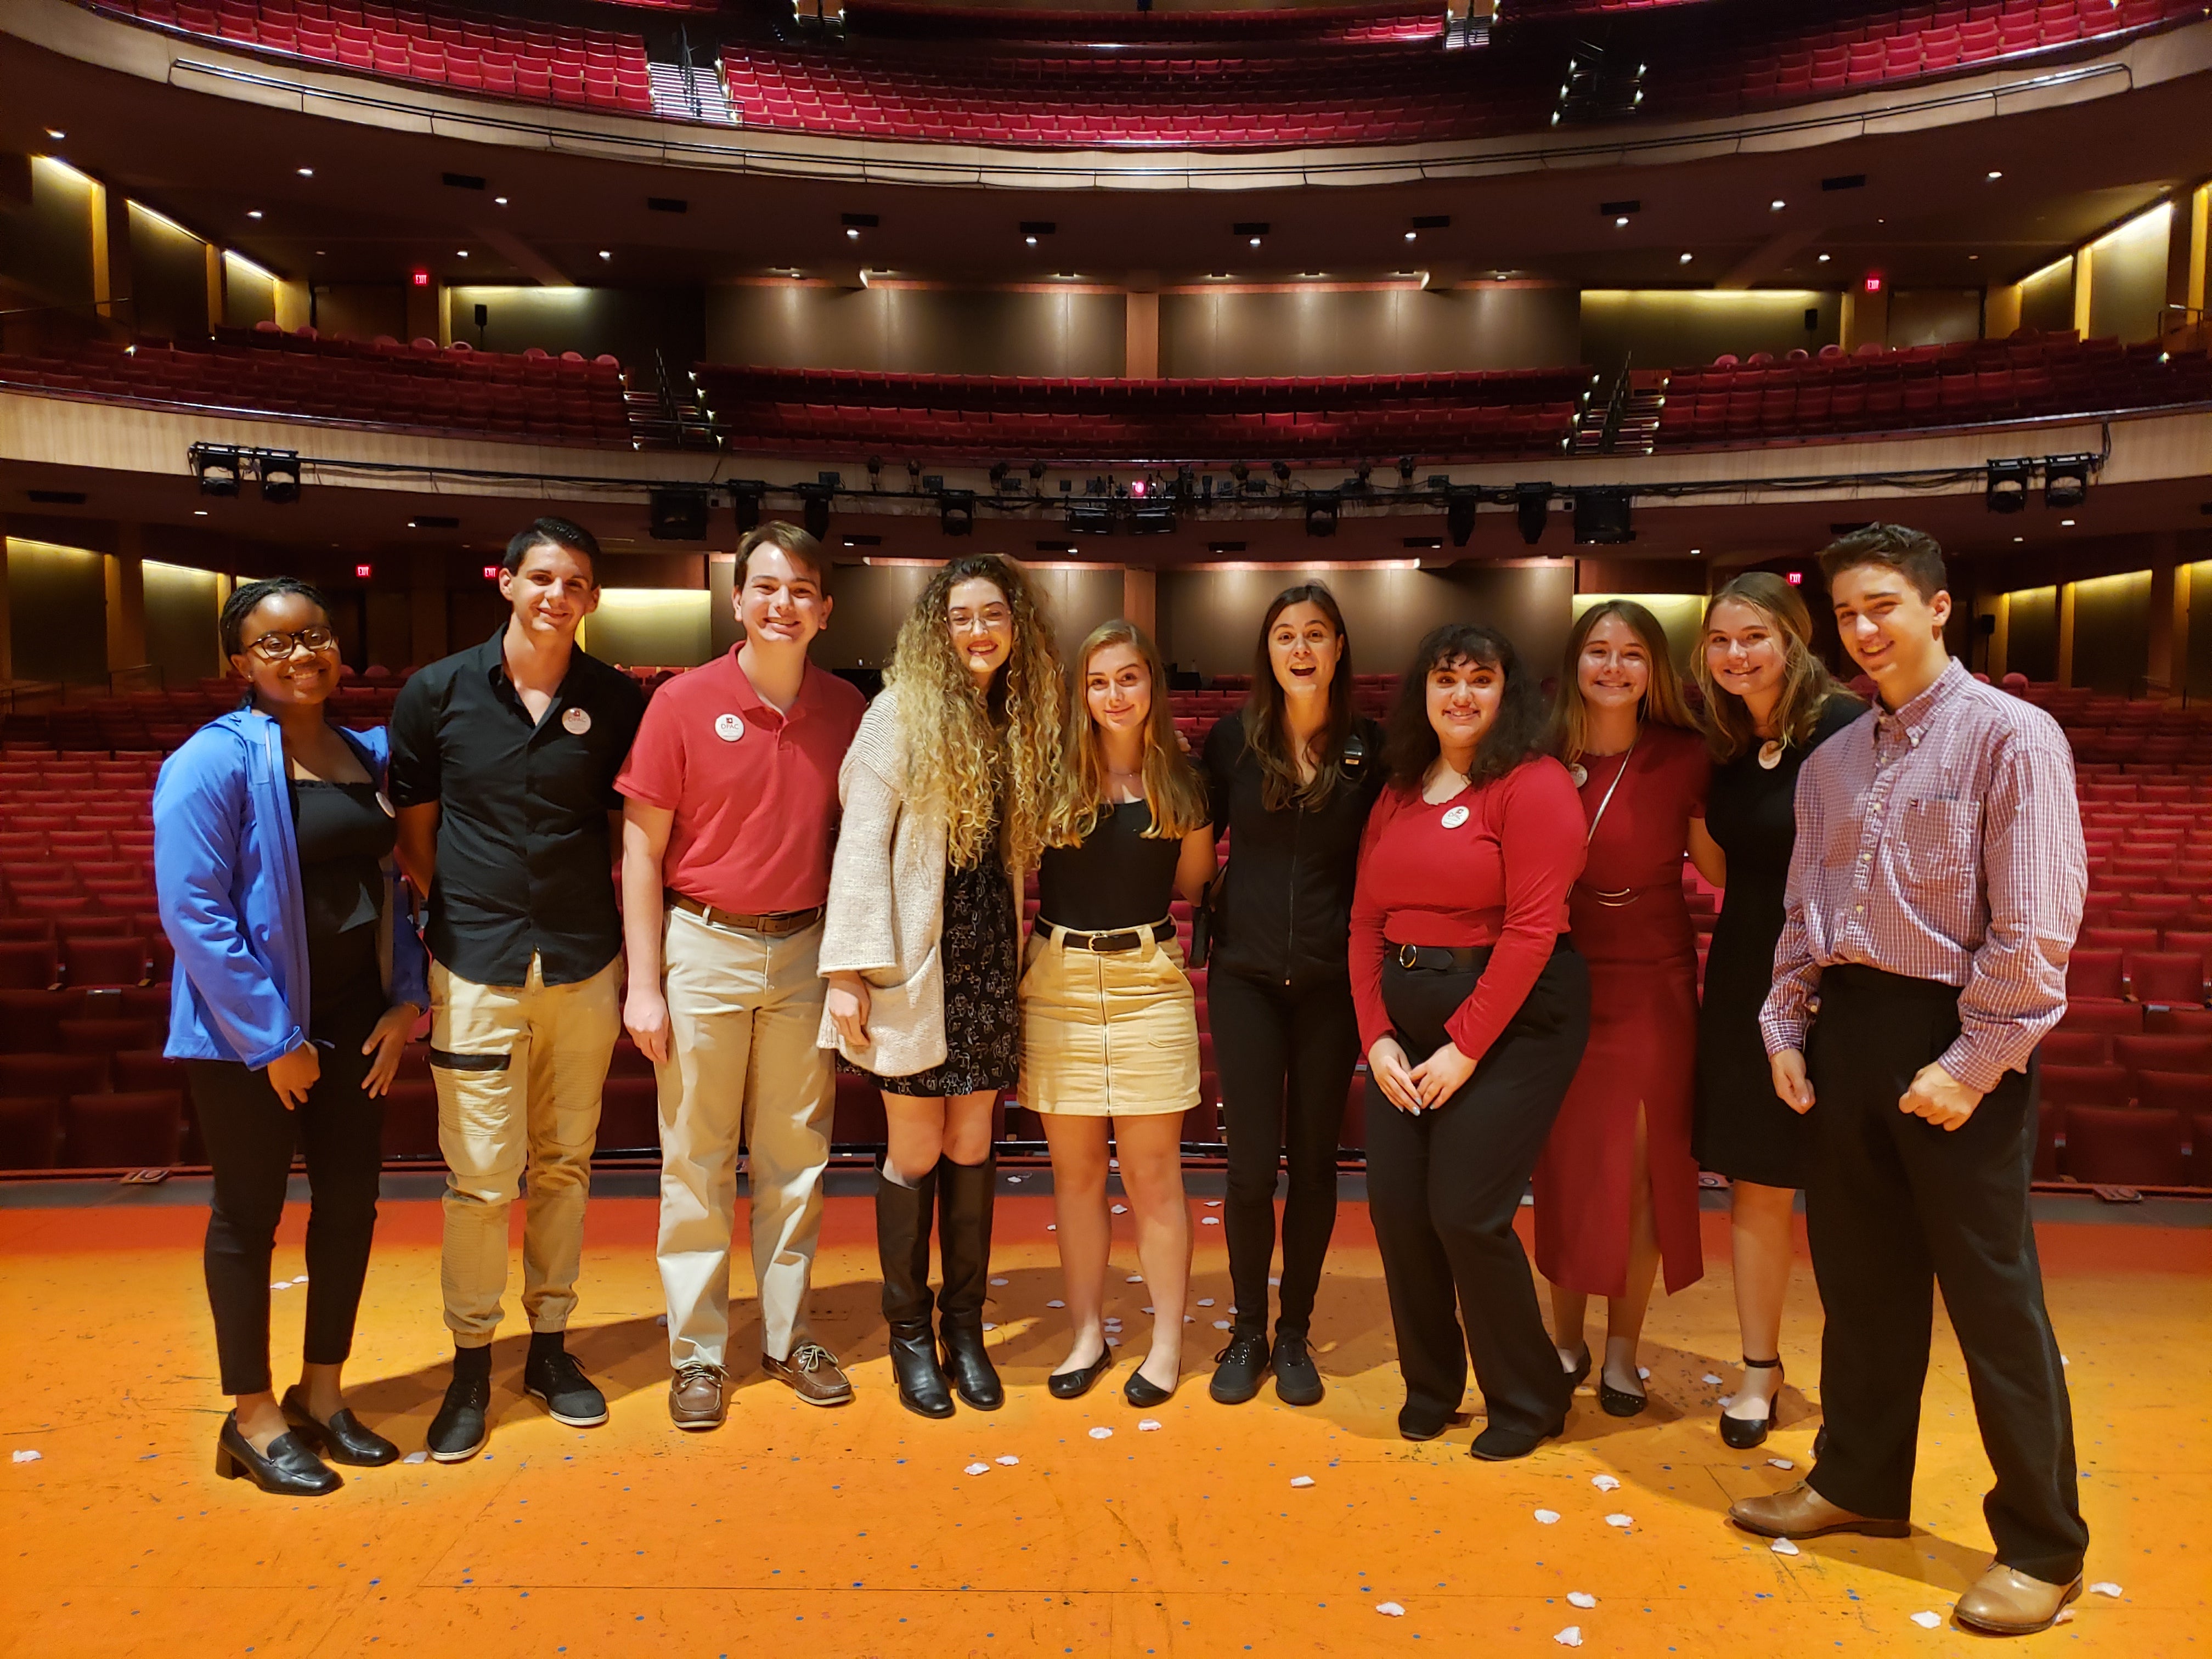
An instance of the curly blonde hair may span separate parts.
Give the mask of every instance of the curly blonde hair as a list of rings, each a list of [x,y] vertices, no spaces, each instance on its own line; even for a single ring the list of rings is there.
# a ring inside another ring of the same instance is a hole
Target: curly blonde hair
[[[1091,664],[1097,653],[1116,644],[1133,647],[1146,668],[1151,687],[1141,780],[1152,820],[1146,833],[1150,838],[1178,839],[1210,822],[1210,807],[1205,786],[1176,742],[1166,673],[1153,641],[1133,621],[1117,619],[1098,625],[1082,643],[1070,681],[1065,757],[1053,812],[1046,827],[1046,842],[1052,846],[1078,846],[1095,830],[1107,806],[1106,781],[1097,726],[1089,711],[1086,689]]]
[[[947,824],[948,860],[957,867],[971,866],[984,856],[995,812],[1000,818],[1000,848],[1016,869],[1026,872],[1037,863],[1055,793],[1064,725],[1064,677],[1044,602],[1017,562],[995,555],[970,555],[951,561],[934,574],[900,629],[885,684],[899,687],[898,714],[908,755],[908,794],[918,811],[942,812]],[[1012,615],[1013,648],[987,690],[977,687],[952,640],[948,617],[950,591],[971,578],[988,580],[1004,594]]]

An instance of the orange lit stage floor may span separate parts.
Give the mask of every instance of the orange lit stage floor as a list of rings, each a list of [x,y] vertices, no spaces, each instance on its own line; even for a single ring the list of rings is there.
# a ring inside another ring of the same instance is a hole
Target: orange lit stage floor
[[[884,1357],[867,1200],[833,1197],[817,1281],[816,1328],[853,1366],[860,1399],[845,1410],[807,1409],[753,1367],[757,1328],[747,1302],[733,1343],[740,1385],[726,1428],[695,1437],[669,1426],[650,1198],[594,1200],[574,1348],[612,1398],[608,1426],[564,1430],[519,1394],[520,1330],[498,1345],[494,1438],[476,1462],[355,1471],[333,1498],[293,1504],[210,1474],[220,1404],[198,1262],[204,1208],[172,1200],[58,1208],[19,1188],[0,1212],[0,1322],[10,1361],[0,1440],[13,1454],[0,1506],[0,1653],[30,1656],[347,1655],[1193,1655],[1551,1653],[1572,1626],[1585,1652],[1633,1655],[1965,1652],[1980,1639],[1912,1618],[1943,1614],[1986,1559],[1979,1500],[1988,1479],[1954,1344],[1940,1331],[1922,1432],[1917,1528],[1908,1540],[1825,1539],[1788,1558],[1723,1524],[1728,1501],[1796,1478],[1817,1425],[1817,1311],[1808,1273],[1799,1277],[1784,1350],[1792,1374],[1779,1431],[1755,1454],[1729,1453],[1711,1425],[1735,1352],[1723,1217],[1706,1213],[1705,1281],[1654,1310],[1650,1412],[1621,1422],[1580,1395],[1566,1440],[1505,1467],[1470,1461],[1467,1425],[1425,1446],[1401,1442],[1387,1308],[1364,1205],[1346,1204],[1315,1328],[1329,1395],[1317,1408],[1215,1406],[1204,1388],[1230,1297],[1219,1226],[1200,1225],[1185,1384],[1171,1403],[1143,1414],[1118,1394],[1149,1326],[1128,1242],[1118,1244],[1112,1306],[1127,1323],[1124,1364],[1086,1401],[1054,1402],[1042,1386],[1062,1346],[1048,1199],[1010,1186],[1000,1199],[994,1349],[1011,1387],[1005,1410],[929,1423],[897,1407]],[[2073,1389],[2094,1580],[2116,1582],[2039,1645],[2144,1656],[2201,1651],[2212,1631],[2206,1553],[2212,1245],[2201,1206],[2165,1206],[2166,1225],[2049,1224],[2041,1231],[2050,1293]],[[418,1449],[444,1378],[434,1200],[386,1201],[351,1373],[357,1409],[408,1449]],[[276,1294],[279,1384],[295,1375],[301,1292]],[[274,1278],[301,1273],[302,1207],[289,1213]]]

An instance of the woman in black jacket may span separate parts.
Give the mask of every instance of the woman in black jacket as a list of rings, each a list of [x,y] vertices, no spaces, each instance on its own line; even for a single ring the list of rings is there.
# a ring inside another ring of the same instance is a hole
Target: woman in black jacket
[[[1209,1391],[1216,1401],[1234,1404],[1252,1399],[1272,1369],[1279,1397],[1292,1406],[1317,1403],[1324,1389],[1307,1348],[1313,1303],[1335,1216],[1338,1145],[1359,1043],[1348,977],[1349,916],[1359,840],[1382,780],[1381,727],[1355,713],[1348,643],[1340,607],[1326,586],[1314,582],[1286,588],[1267,607],[1260,632],[1252,692],[1241,713],[1218,721],[1203,749],[1214,825],[1230,836],[1231,857],[1215,892],[1209,1009],[1230,1145],[1225,1217],[1237,1316]],[[1280,1310],[1272,1352],[1267,1334],[1277,1168],[1286,1152],[1289,1180],[1283,1223]]]

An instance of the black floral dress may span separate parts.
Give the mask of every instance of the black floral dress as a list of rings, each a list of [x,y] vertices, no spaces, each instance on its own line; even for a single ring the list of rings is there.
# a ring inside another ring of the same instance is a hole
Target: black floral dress
[[[1000,844],[996,815],[978,862],[971,866],[948,866],[943,898],[941,940],[947,1056],[940,1065],[896,1079],[864,1072],[888,1092],[917,1097],[949,1097],[988,1090],[1011,1090],[1018,1081],[1020,1035],[1017,989],[1020,951],[1014,896]]]

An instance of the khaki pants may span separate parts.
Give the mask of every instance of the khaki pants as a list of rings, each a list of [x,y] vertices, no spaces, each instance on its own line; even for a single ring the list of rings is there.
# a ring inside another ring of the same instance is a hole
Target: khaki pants
[[[620,1028],[619,957],[587,981],[548,988],[535,956],[522,988],[477,986],[434,962],[430,969],[432,1070],[439,1097],[441,1148],[448,1166],[441,1273],[446,1321],[459,1347],[488,1345],[500,1323],[508,1265],[508,1214],[527,1163],[523,1306],[533,1332],[562,1331],[574,1309],[583,1223],[605,1079]]]
[[[714,925],[684,910],[671,908],[665,930],[665,994],[671,1020],[671,1060],[657,1067],[663,1164],[658,1259],[667,1304],[672,1364],[726,1364],[737,1160],[741,1135],[750,1152],[750,1239],[766,1354],[781,1361],[807,1334],[805,1304],[823,1210],[822,1191],[835,1099],[831,1055],[816,1046],[826,992],[817,968],[821,925],[783,939]]]

